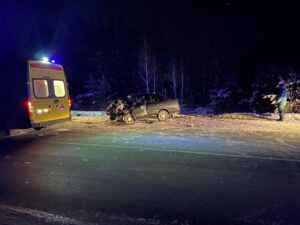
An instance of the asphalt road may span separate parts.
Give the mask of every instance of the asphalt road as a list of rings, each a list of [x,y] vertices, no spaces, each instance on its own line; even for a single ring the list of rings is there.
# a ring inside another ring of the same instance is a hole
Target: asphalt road
[[[253,143],[253,140],[226,140],[220,137],[209,137],[177,136],[170,134],[144,134],[136,132],[110,131],[84,129],[80,130],[63,129],[63,125],[60,129],[50,129],[39,134],[31,133],[0,140],[0,203],[43,211],[91,222],[97,222],[102,215],[127,215],[137,218],[153,218],[168,223],[187,220],[189,224],[276,224],[299,224],[300,194],[300,156],[297,149],[294,145],[294,154],[282,154],[282,148],[277,152],[277,146],[268,144],[262,145]]]

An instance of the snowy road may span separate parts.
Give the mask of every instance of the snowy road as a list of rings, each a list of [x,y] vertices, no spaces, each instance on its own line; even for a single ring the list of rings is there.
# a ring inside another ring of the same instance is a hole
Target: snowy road
[[[298,224],[300,204],[300,155],[299,124],[287,123],[281,126],[292,126],[288,133],[286,129],[278,130],[277,125],[262,121],[252,127],[247,120],[236,126],[236,136],[233,131],[229,132],[228,127],[222,119],[218,123],[220,127],[217,133],[215,121],[178,119],[162,126],[157,123],[147,125],[140,123],[132,127],[112,125],[104,121],[93,122],[80,120],[56,126],[39,134],[30,132],[0,141],[0,203],[28,209],[35,209],[49,213],[92,223],[107,224],[116,224],[116,218],[126,220],[128,224],[138,224],[169,223],[187,219],[192,224],[269,224],[280,221],[284,224]],[[206,123],[215,124],[214,128],[209,128]],[[263,134],[260,126],[268,130]],[[256,127],[252,135],[248,132]],[[248,128],[243,131],[246,123]],[[271,130],[274,125],[276,132]]]

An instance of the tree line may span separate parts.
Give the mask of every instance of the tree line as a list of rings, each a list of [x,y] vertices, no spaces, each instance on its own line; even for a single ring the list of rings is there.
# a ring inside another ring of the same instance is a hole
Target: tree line
[[[1,50],[1,63],[7,62],[13,65],[17,58],[34,59],[44,54],[52,56],[65,67],[73,97],[93,96],[89,101],[103,105],[112,98],[133,93],[156,93],[168,98],[179,98],[182,105],[210,105],[222,111],[245,110],[260,110],[264,105],[261,99],[263,95],[276,92],[276,84],[282,76],[286,78],[299,80],[299,64],[297,56],[300,49],[298,33],[286,36],[297,21],[291,16],[283,22],[282,18],[271,16],[262,20],[257,17],[212,16],[199,14],[183,7],[176,7],[170,12],[170,2],[146,5],[140,0],[131,5],[114,1],[99,1],[81,2],[67,1],[63,4],[38,3],[31,7],[24,3],[12,1],[0,7],[0,20],[4,35],[0,36],[1,43],[5,43]]]

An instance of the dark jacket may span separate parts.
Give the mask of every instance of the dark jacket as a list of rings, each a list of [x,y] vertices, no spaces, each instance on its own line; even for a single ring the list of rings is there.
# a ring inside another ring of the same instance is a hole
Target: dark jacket
[[[277,103],[279,104],[284,103],[284,105],[287,101],[289,97],[289,92],[287,87],[286,84],[280,84],[279,87],[278,98]]]

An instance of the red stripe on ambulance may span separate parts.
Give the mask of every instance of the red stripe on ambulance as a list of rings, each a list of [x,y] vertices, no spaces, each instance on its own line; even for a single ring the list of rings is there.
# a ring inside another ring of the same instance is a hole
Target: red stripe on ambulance
[[[30,66],[31,68],[40,69],[47,69],[61,71],[64,69],[60,66],[51,64],[43,64],[35,63],[31,63]]]

